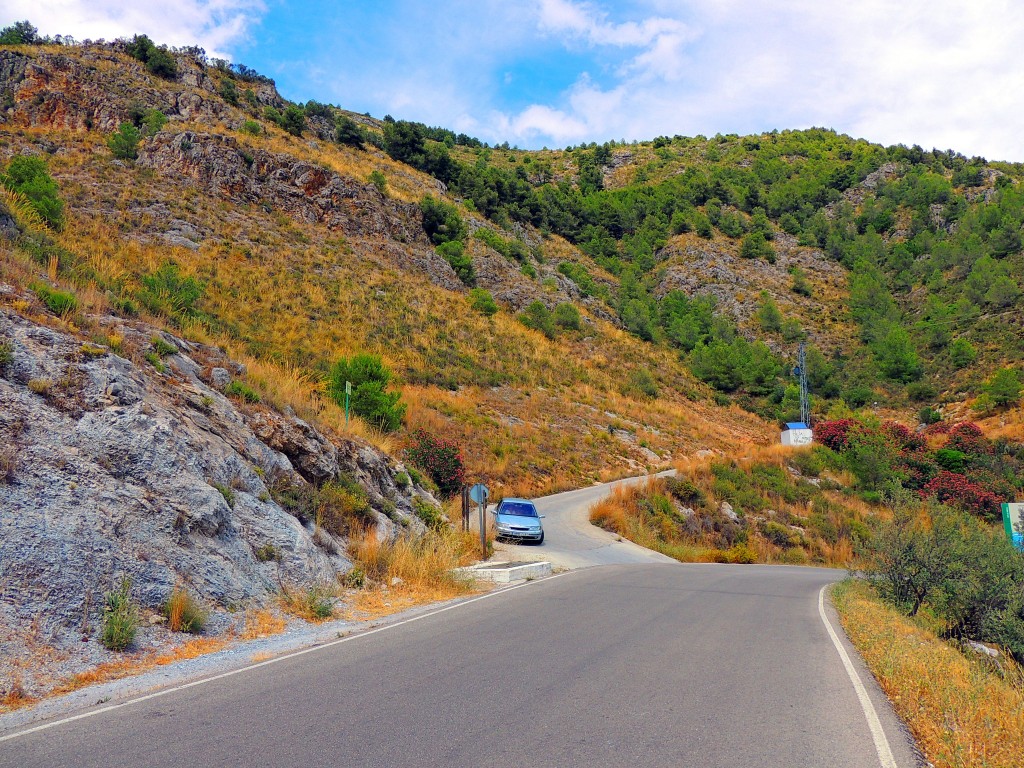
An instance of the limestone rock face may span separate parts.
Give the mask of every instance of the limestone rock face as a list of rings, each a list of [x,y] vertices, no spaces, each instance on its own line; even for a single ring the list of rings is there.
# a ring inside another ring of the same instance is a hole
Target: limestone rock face
[[[57,646],[78,642],[82,630],[98,627],[103,594],[127,576],[133,580],[133,595],[144,608],[158,609],[176,584],[182,584],[217,611],[266,602],[285,584],[332,582],[351,567],[342,542],[296,517],[274,501],[271,486],[276,482],[320,484],[343,475],[364,487],[382,537],[424,528],[413,512],[412,495],[437,503],[420,488],[400,489],[393,477],[405,467],[367,444],[323,434],[308,423],[260,404],[242,406],[206,381],[217,368],[220,377],[240,375],[244,369],[213,348],[165,334],[160,337],[179,351],[163,357],[164,373],[143,359],[156,329],[114,318],[93,318],[95,332],[123,337],[119,353],[36,321],[0,304],[0,341],[12,350],[12,359],[0,368],[0,448],[12,469],[0,476],[0,629],[38,622],[43,638]],[[280,557],[264,562],[255,553],[270,544]],[[0,631],[0,653],[8,641]],[[12,294],[10,287],[0,285],[0,294]]]

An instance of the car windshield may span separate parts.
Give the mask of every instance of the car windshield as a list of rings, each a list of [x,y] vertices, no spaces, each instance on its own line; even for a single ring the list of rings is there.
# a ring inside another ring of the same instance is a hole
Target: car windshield
[[[533,504],[528,502],[504,502],[499,509],[498,513],[504,515],[526,516],[531,517],[537,517],[537,511]]]

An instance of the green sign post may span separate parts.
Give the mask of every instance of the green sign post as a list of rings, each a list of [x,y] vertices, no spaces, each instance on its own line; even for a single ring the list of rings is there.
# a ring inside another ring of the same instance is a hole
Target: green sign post
[[[1001,507],[1004,526],[1004,530],[1016,547],[1024,549],[1024,503],[1002,503]]]
[[[347,432],[349,419],[350,400],[352,389],[352,385],[350,381],[346,381],[345,386],[345,427]]]

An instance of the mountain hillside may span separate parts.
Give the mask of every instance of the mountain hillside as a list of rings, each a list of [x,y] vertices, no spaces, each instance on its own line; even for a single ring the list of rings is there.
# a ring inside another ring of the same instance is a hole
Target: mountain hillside
[[[177,54],[178,74],[173,80],[156,76],[115,46],[19,46],[3,51],[1,90],[11,96],[4,118],[4,156],[32,155],[44,158],[65,202],[61,226],[15,239],[10,256],[23,285],[32,281],[33,270],[56,262],[56,279],[78,286],[85,311],[137,311],[253,361],[250,379],[271,398],[290,399],[304,416],[317,417],[322,399],[320,378],[338,357],[365,350],[380,353],[399,375],[409,405],[408,426],[426,426],[459,439],[472,474],[526,493],[652,468],[688,451],[726,447],[740,440],[769,441],[771,429],[739,409],[722,410],[670,350],[624,332],[612,308],[584,291],[558,267],[575,262],[600,274],[593,261],[561,239],[526,225],[504,229],[470,210],[459,209],[466,226],[465,250],[473,263],[473,286],[488,291],[501,309],[493,316],[474,309],[469,290],[424,230],[420,199],[450,199],[437,179],[395,161],[367,140],[359,147],[336,142],[335,124],[311,108],[300,136],[292,135],[264,115],[286,107],[271,85],[200,63],[190,54]],[[140,140],[135,160],[116,159],[106,145],[114,127],[157,109],[168,118],[158,131]],[[168,275],[203,286],[190,306],[152,300],[143,287],[148,278]],[[538,331],[523,324],[516,315],[537,300],[549,311],[563,304],[579,308],[567,323]],[[240,94],[237,107],[221,97],[227,82]],[[374,172],[384,176],[383,191],[367,178]]]

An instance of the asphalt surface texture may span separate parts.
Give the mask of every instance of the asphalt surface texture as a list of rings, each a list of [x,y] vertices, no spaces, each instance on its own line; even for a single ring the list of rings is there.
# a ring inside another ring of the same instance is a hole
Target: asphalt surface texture
[[[819,612],[819,591],[845,574],[817,568],[676,563],[589,526],[585,510],[608,489],[596,487],[538,500],[547,533],[543,546],[509,546],[575,570],[480,597],[243,669],[138,698],[102,705],[0,737],[0,767],[184,766],[565,766],[670,766],[768,768],[859,768],[921,765],[911,740],[845,638],[840,639],[864,683],[894,760],[881,757],[862,704]]]

